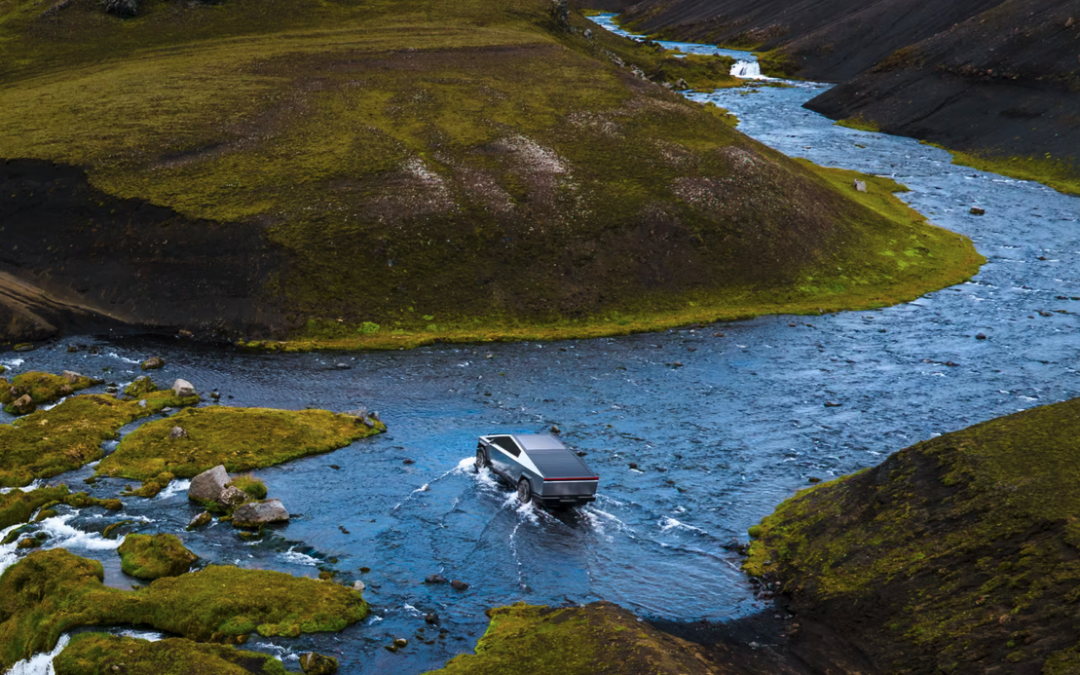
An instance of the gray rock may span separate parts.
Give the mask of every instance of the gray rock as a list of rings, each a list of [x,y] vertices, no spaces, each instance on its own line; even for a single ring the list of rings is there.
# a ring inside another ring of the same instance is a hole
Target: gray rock
[[[332,675],[338,671],[338,662],[335,658],[312,652],[310,652],[300,657],[300,664],[303,671],[306,675]]]
[[[176,426],[171,429],[169,436],[170,440],[177,440],[188,437],[188,433],[182,427]],[[145,403],[145,401],[141,401],[141,403]]]
[[[176,379],[172,387],[174,394],[178,397],[188,397],[196,395],[196,391],[191,383],[182,379]]]
[[[853,186],[857,191],[862,192],[867,192],[867,186],[865,182],[857,179],[853,181]]]
[[[140,367],[143,371],[163,368],[165,365],[164,359],[155,356],[150,358],[143,362]]]
[[[237,527],[258,527],[266,524],[289,521],[289,515],[279,499],[270,499],[262,502],[250,502],[239,507],[233,514],[232,524]]]
[[[249,497],[244,491],[234,486],[229,486],[222,490],[216,502],[226,508],[235,507],[244,503]]]
[[[73,371],[65,370],[62,374],[63,377],[68,383],[73,384],[78,383],[78,382],[82,376],[78,373]]]
[[[353,586],[353,590],[362,592],[366,589],[366,584],[360,580],[355,581]]]
[[[10,406],[14,413],[18,415],[24,415],[32,413],[36,410],[36,405],[29,394],[25,394],[14,401]]]
[[[203,511],[192,518],[186,528],[188,531],[205,525],[212,520],[212,515],[207,511]]]
[[[231,480],[224,466],[219,465],[192,478],[188,493],[189,499],[193,501],[206,502],[216,502],[226,486]]]
[[[689,84],[683,78],[679,78],[674,85],[675,89],[682,91],[687,90],[690,88]]]
[[[583,34],[584,37],[591,40],[593,38],[593,34],[591,30],[591,29],[586,28]]]

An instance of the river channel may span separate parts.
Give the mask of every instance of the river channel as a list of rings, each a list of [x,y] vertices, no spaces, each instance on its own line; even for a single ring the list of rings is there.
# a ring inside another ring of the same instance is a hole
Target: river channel
[[[484,609],[519,601],[557,605],[608,599],[651,619],[728,620],[763,611],[729,544],[811,479],[826,479],[877,464],[896,449],[983,420],[1080,395],[1080,201],[1043,186],[951,165],[948,153],[908,139],[842,128],[800,106],[828,86],[798,82],[791,87],[751,86],[689,96],[713,101],[739,116],[741,131],[791,156],[895,178],[912,190],[901,197],[940,226],[970,236],[988,261],[974,280],[893,308],[810,317],[779,316],[620,338],[580,341],[431,347],[398,352],[263,355],[160,339],[76,337],[26,353],[0,355],[12,371],[72,369],[124,385],[139,375],[138,362],[156,354],[169,362],[154,378],[167,383],[180,376],[204,392],[220,390],[224,405],[347,410],[363,406],[378,411],[390,432],[338,451],[255,472],[295,516],[290,524],[251,544],[223,524],[188,533],[183,528],[193,515],[180,480],[155,499],[125,498],[121,513],[67,510],[41,523],[55,545],[104,562],[108,584],[128,588],[112,541],[99,534],[112,521],[137,519],[137,532],[174,532],[205,561],[316,576],[320,566],[366,583],[372,616],[339,634],[252,641],[249,647],[273,652],[298,671],[297,654],[312,649],[338,657],[342,673],[422,673],[473,647],[487,625]],[[518,504],[510,489],[472,467],[477,435],[499,432],[539,432],[555,425],[602,478],[599,501],[575,512],[553,513]],[[433,572],[469,583],[466,592],[422,583]],[[89,488],[95,496],[116,496],[126,482],[106,479]],[[81,488],[92,467],[48,481]],[[382,648],[396,637],[408,637],[410,645],[394,654]],[[13,546],[0,547],[0,567],[18,559]],[[439,627],[424,623],[426,612],[438,612]],[[97,347],[68,353],[69,343]],[[25,672],[45,673],[42,659]],[[986,216],[969,215],[972,205],[986,209]]]

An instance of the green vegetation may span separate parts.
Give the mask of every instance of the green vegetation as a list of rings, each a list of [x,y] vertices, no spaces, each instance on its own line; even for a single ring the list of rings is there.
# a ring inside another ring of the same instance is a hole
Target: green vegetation
[[[774,312],[813,312],[878,306],[884,297],[909,299],[971,274],[974,254],[929,250],[936,266],[922,280],[897,271],[896,261],[878,257],[879,243],[910,235],[797,164],[736,132],[725,118],[637,76],[707,88],[730,83],[728,59],[682,58],[596,30],[586,39],[586,19],[572,12],[569,30],[550,19],[547,0],[392,1],[234,0],[214,6],[147,0],[129,21],[106,15],[93,3],[77,3],[39,20],[42,8],[27,2],[0,3],[0,128],[6,129],[4,154],[86,166],[93,186],[115,197],[143,199],[197,220],[265,223],[265,236],[285,260],[259,299],[285,315],[290,335],[306,346],[404,347],[446,341],[609,335]],[[780,53],[768,52],[762,65],[785,63]]]
[[[844,194],[865,213],[875,216],[856,237],[863,255],[854,261],[839,253],[827,264],[790,280],[787,286],[776,288],[745,285],[722,292],[692,293],[676,301],[663,302],[658,296],[647,296],[631,308],[582,319],[564,319],[547,323],[528,323],[506,319],[483,323],[446,321],[438,332],[388,331],[358,336],[347,324],[332,322],[308,325],[307,335],[287,342],[252,341],[240,345],[250,349],[276,351],[303,351],[319,349],[389,349],[410,348],[436,343],[579,339],[664,330],[686,324],[745,319],[764,314],[816,314],[856,308],[876,308],[913,300],[931,289],[959,284],[974,275],[985,260],[966,237],[930,225],[924,217],[893,195],[908,189],[891,179],[840,169],[819,167],[806,160],[795,160],[828,190]],[[855,192],[851,183],[857,179],[867,183],[868,193]]]
[[[950,149],[937,144],[924,141],[923,143],[948,151],[953,156],[953,164],[965,166],[1018,179],[1038,182],[1053,188],[1065,194],[1080,195],[1080,165],[1075,159],[1055,158],[1048,154],[1043,157],[994,155],[990,153],[971,153]]]
[[[62,633],[79,626],[138,624],[173,633],[192,640],[222,640],[256,632],[264,636],[292,636],[313,632],[338,631],[366,617],[368,608],[360,593],[336,584],[274,572],[217,566],[175,577],[159,578],[138,591],[123,591],[103,586],[103,569],[99,562],[80,558],[62,549],[35,551],[0,575],[0,666],[8,666],[39,651],[51,651]]]
[[[120,401],[109,395],[83,395],[70,398],[48,411],[40,410],[18,419],[12,425],[0,425],[0,486],[25,486],[37,478],[48,478],[80,467],[103,456],[101,445],[104,441],[117,438],[123,425],[158,412],[166,407],[177,407],[197,404],[198,396],[180,399],[170,390],[148,394],[135,401]]]
[[[146,535],[128,534],[118,549],[121,560],[121,567],[124,572],[136,578],[152,580],[163,577],[176,576],[186,573],[198,557],[186,548],[176,536],[168,534]]]
[[[861,116],[857,116],[835,122],[835,125],[858,130],[872,132],[881,132],[880,126],[872,120],[867,119]]]
[[[699,647],[659,631],[640,621],[630,612],[605,601],[578,608],[560,609],[520,604],[488,610],[491,624],[476,646],[475,654],[460,655],[448,662],[446,667],[429,675],[522,675],[557,672],[567,675],[647,675],[657,673],[680,673],[684,675],[704,675],[716,672],[705,659]]]
[[[852,629],[880,662],[904,664],[897,673],[949,671],[978,660],[1018,663],[1018,672],[1038,672],[1044,661],[1048,672],[1065,672],[1077,657],[1077,599],[1080,595],[1080,486],[1080,398],[999,418],[901,450],[877,468],[808,489],[785,502],[759,525],[745,568],[751,574],[780,578],[784,591],[794,596],[800,613],[846,612]],[[853,618],[849,608],[872,601],[873,613]]]
[[[799,79],[798,77],[801,67],[796,58],[781,48],[777,48],[764,52],[754,52],[759,64],[763,75],[786,79]]]
[[[233,646],[197,643],[181,638],[174,638],[153,642],[145,640],[98,633],[84,633],[75,636],[53,662],[56,675],[98,675],[111,672],[114,665],[127,675],[262,675],[284,675],[288,672],[278,659],[261,653],[238,650]]]
[[[258,500],[264,500],[267,496],[268,492],[266,487],[262,480],[249,475],[241,475],[233,479],[231,485],[243,491],[253,499]]]
[[[385,423],[370,419],[370,428],[360,417],[321,410],[288,411],[259,408],[212,407],[186,409],[168,418],[143,425],[124,438],[115,451],[97,466],[97,474],[150,481],[164,470],[178,477],[192,477],[222,463],[229,472],[245,471],[277,464],[300,457],[333,451],[361,438],[385,431]],[[171,430],[179,425],[188,435],[178,439],[169,438]]]
[[[158,391],[158,387],[149,376],[140,376],[130,383],[124,390],[124,395],[134,398],[137,398],[152,392]]]
[[[55,487],[45,487],[26,492],[14,490],[6,494],[0,494],[0,529],[5,529],[15,524],[28,522],[33,514],[40,509],[42,514],[49,513],[54,505],[65,504],[78,508],[86,508],[92,506],[102,506],[110,510],[119,510],[121,506],[119,500],[106,500],[93,498],[83,492],[71,494],[67,486],[60,485]],[[39,513],[38,521],[42,519]]]
[[[102,382],[73,373],[68,376],[61,376],[35,371],[16,376],[11,382],[0,377],[0,402],[6,406],[4,410],[10,414],[17,413],[11,403],[25,395],[29,395],[36,405],[51,403],[63,397]]]

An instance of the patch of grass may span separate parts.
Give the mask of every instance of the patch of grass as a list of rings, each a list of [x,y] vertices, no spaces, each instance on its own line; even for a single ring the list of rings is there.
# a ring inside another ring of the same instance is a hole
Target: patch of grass
[[[930,145],[948,151],[953,157],[953,164],[965,166],[1022,180],[1035,181],[1053,188],[1065,194],[1080,195],[1080,164],[1077,159],[1055,158],[1048,154],[1043,157],[997,155],[990,153],[972,153],[955,150],[923,140],[923,144]]]
[[[873,615],[852,628],[864,648],[883,662],[905,664],[906,672],[928,672],[939,663],[1009,659],[1036,673],[1045,659],[1048,669],[1076,661],[1076,601],[1080,594],[1080,470],[1080,398],[991,420],[899,451],[877,468],[805,490],[786,502],[760,524],[745,570],[782,580],[784,591],[795,596],[800,613],[811,613],[873,601]],[[1013,651],[1004,636],[1041,647]]]
[[[147,394],[138,400],[121,401],[111,396],[99,395],[76,396],[47,411],[40,410],[16,420],[12,425],[0,425],[0,487],[26,486],[36,478],[48,478],[77,468],[103,457],[102,442],[118,437],[120,428],[129,423],[167,408],[198,404],[199,397],[179,398],[170,390]]]
[[[5,494],[0,494],[0,530],[8,528],[15,524],[28,522],[35,512],[45,506],[57,503],[69,496],[69,490],[65,485],[54,487],[47,487],[25,492],[18,490],[13,490]]]
[[[333,322],[309,324],[307,334],[290,341],[254,341],[238,343],[241,347],[254,350],[293,352],[326,349],[404,349],[437,343],[457,343],[581,339],[657,331],[697,323],[740,320],[767,314],[816,314],[852,309],[877,308],[915,299],[925,293],[962,282],[974,275],[985,261],[966,237],[934,226],[894,195],[908,189],[891,179],[840,169],[819,167],[806,160],[796,161],[827,189],[844,195],[859,206],[863,227],[853,228],[843,252],[791,279],[786,286],[742,285],[724,291],[687,293],[675,299],[662,293],[644,294],[634,303],[623,304],[617,310],[580,318],[560,318],[545,322],[526,322],[510,317],[493,316],[481,324],[471,320],[441,322],[438,332],[426,332],[413,321],[407,330],[384,331],[369,335],[356,335],[354,326]],[[857,192],[851,185],[857,179],[867,183],[868,193]],[[845,251],[860,250],[864,253],[852,259]],[[891,253],[895,248],[902,252],[900,258]]]
[[[118,549],[121,560],[121,568],[125,573],[137,578],[150,580],[170,576],[176,576],[186,573],[198,557],[188,550],[176,536],[168,534],[145,535],[137,534],[128,534]]]
[[[760,66],[762,74],[771,77],[787,79],[801,79],[797,76],[801,70],[801,66],[796,58],[782,48],[777,48],[764,52],[754,52]]]
[[[244,492],[253,499],[258,500],[263,500],[267,497],[268,491],[262,480],[250,475],[242,475],[234,478],[231,484]]]
[[[241,651],[232,646],[198,643],[180,638],[171,638],[159,641],[151,641],[100,633],[83,633],[75,636],[53,662],[56,675],[96,675],[111,672],[114,666],[119,666],[126,675],[186,675],[208,673],[220,675],[286,675],[287,671],[281,661],[271,656],[257,652]]]
[[[0,575],[0,665],[8,666],[35,653],[52,649],[62,633],[80,626],[133,624],[146,626],[194,640],[221,640],[257,632],[264,636],[296,636],[302,633],[338,631],[364,618],[369,610],[360,593],[336,584],[274,572],[215,566],[181,576],[160,578],[138,591],[123,591],[103,586],[103,568],[99,562],[81,558],[61,549],[33,552]]]
[[[865,118],[860,115],[855,117],[837,121],[834,125],[858,130],[872,132],[881,132],[880,126],[875,122]]]
[[[142,480],[148,480],[165,471],[179,477],[192,477],[222,463],[229,472],[247,471],[277,464],[300,457],[333,451],[361,438],[385,431],[385,423],[370,419],[370,428],[361,418],[322,410],[287,411],[258,408],[236,408],[214,406],[184,410],[169,418],[145,424],[123,438],[117,449],[98,465],[96,474]],[[169,434],[174,427],[181,427],[188,433],[184,438],[172,439]]]
[[[0,377],[0,402],[6,406],[5,411],[12,415],[16,411],[9,405],[24,395],[29,395],[35,404],[40,405],[51,403],[82,389],[101,383],[100,381],[73,373],[68,377],[33,371],[16,376],[10,383]]]
[[[557,672],[569,675],[594,675],[604,673],[681,673],[685,675],[704,675],[715,672],[699,647],[659,631],[640,621],[629,611],[601,601],[578,608],[560,609],[520,604],[488,610],[491,624],[476,646],[475,654],[463,654],[449,661],[443,669],[433,672],[429,675],[525,675],[535,673]]]

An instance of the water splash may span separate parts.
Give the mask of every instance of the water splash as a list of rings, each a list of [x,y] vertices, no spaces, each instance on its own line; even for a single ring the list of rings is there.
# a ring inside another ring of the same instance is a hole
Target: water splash
[[[37,654],[28,659],[16,663],[7,671],[8,675],[55,675],[55,671],[53,665],[53,660],[67,645],[70,640],[69,635],[63,635],[59,639],[55,648],[50,652]]]

